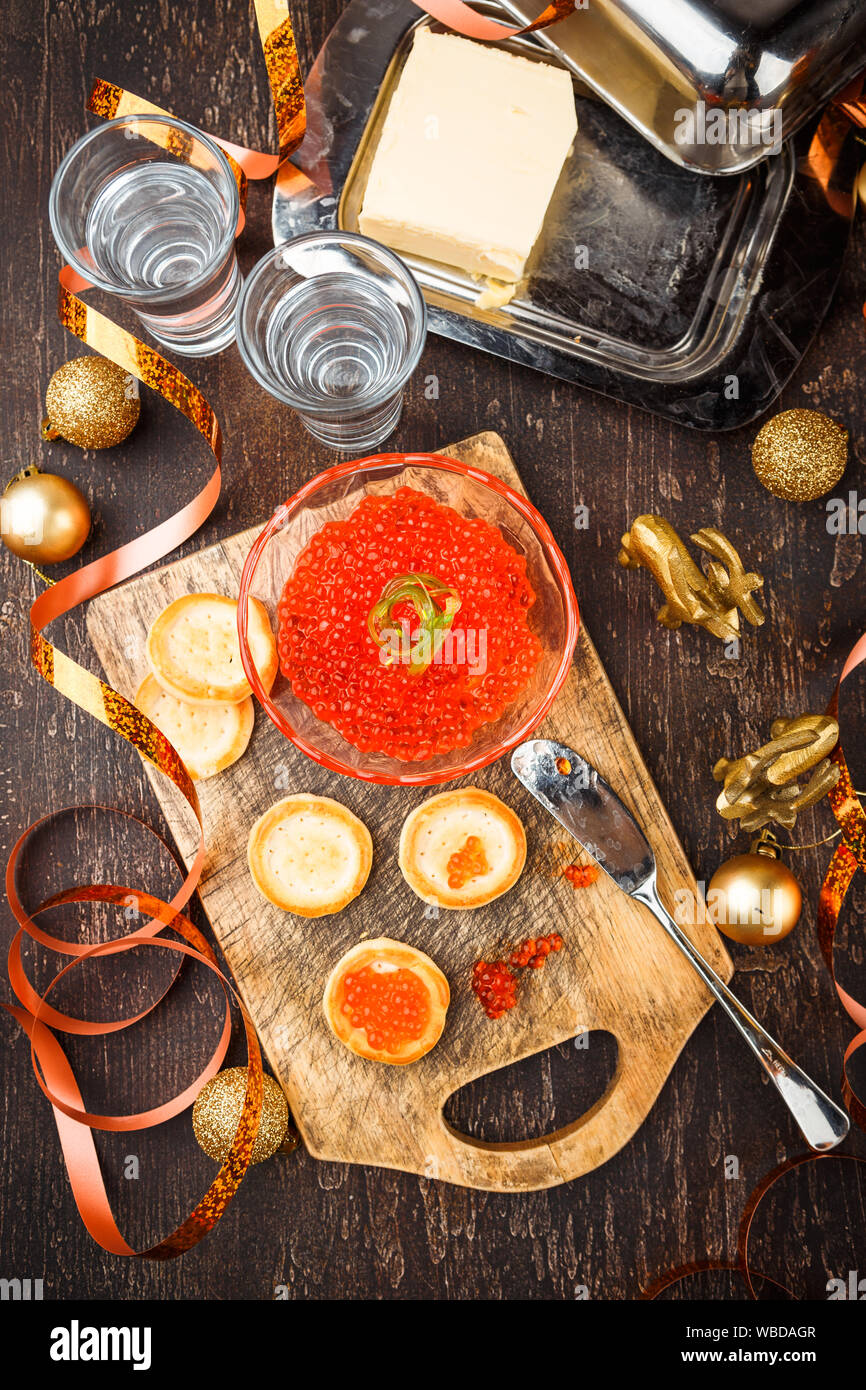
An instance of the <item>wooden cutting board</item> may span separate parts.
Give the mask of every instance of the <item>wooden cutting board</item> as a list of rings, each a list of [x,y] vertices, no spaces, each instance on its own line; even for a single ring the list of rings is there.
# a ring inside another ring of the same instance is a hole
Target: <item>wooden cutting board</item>
[[[712,999],[647,911],[627,899],[604,874],[593,886],[576,891],[560,873],[569,862],[582,862],[580,850],[513,777],[506,758],[471,779],[507,800],[527,825],[528,866],[513,892],[476,912],[439,912],[417,899],[401,877],[397,857],[400,826],[410,810],[438,789],[386,788],[331,774],[297,752],[259,709],[248,753],[233,767],[199,785],[208,854],[200,890],[206,912],[257,1027],[264,1049],[310,1152],[320,1158],[391,1167],[487,1190],[529,1190],[564,1183],[601,1165],[623,1146],[646,1118],[680,1051]],[[433,1051],[412,1067],[394,1068],[356,1058],[332,1037],[320,1008],[324,982],[337,958],[361,938],[380,934],[404,940],[429,953],[450,978],[452,1001],[443,1038]],[[363,894],[343,914],[311,921],[282,912],[257,894],[246,864],[249,827],[272,802],[295,790],[335,796],[360,816],[372,830],[374,868]],[[593,1029],[609,1030],[618,1040],[618,1063],[608,1090],[586,1114],[552,1136],[490,1145],[459,1135],[442,1117],[448,1095],[475,1078]],[[585,627],[581,629],[573,670],[540,734],[556,737],[584,754],[635,812],[657,855],[662,896],[672,908],[677,889],[697,890],[695,880]],[[144,648],[147,627],[167,603],[188,591],[207,590],[236,595],[243,561],[259,528],[254,528],[100,596],[88,608],[88,630],[112,685],[132,697],[145,671]],[[485,1017],[469,988],[470,966],[528,935],[556,928],[565,937],[565,949],[523,983],[519,1007],[495,1023]],[[514,464],[500,436],[485,432],[444,451],[493,473],[523,491]],[[195,826],[173,785],[146,766],[181,853],[188,864],[195,849]],[[733,970],[714,928],[702,923],[688,932],[725,980]],[[574,580],[579,600],[586,575],[578,570]]]

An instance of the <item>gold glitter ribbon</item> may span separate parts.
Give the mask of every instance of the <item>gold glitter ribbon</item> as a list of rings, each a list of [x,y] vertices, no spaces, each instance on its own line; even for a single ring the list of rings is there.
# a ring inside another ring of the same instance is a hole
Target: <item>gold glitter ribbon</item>
[[[255,0],[255,11],[277,123],[279,154],[273,155],[240,146],[216,136],[210,136],[227,154],[234,167],[241,169],[246,177],[254,180],[266,178],[275,173],[278,165],[295,151],[304,138],[306,127],[306,108],[294,35],[285,0]],[[88,106],[92,112],[106,119],[130,115],[172,115],[160,106],[101,78],[94,83]],[[166,139],[177,140],[177,132],[170,132]],[[183,158],[184,151],[172,146],[173,151]]]
[[[36,1079],[52,1105],[75,1200],[86,1226],[97,1241],[113,1253],[152,1259],[172,1258],[196,1243],[219,1219],[246,1171],[262,1113],[262,1063],[253,1025],[235,991],[217,965],[213,949],[182,911],[194,892],[204,866],[204,830],[198,796],[188,770],[171,742],[132,702],[60,651],[44,635],[45,628],[75,607],[156,562],[196,532],[214,508],[220,492],[221,431],[215,413],[198,388],[165,358],[79,298],[88,285],[68,265],[60,273],[59,317],[72,334],[162,396],[191,421],[212,450],[216,465],[204,488],[179,511],[143,535],[48,587],[33,603],[30,616],[32,662],[41,676],[55,689],[129,742],[179,789],[198,823],[199,839],[194,861],[170,903],[124,885],[90,884],[69,889],[28,910],[20,899],[16,880],[20,855],[30,835],[55,817],[48,817],[27,828],[14,847],[6,868],[7,899],[19,926],[9,949],[9,979],[20,1005],[2,1004],[29,1036]],[[199,961],[218,976],[226,993],[226,1015],[221,1038],[204,1071],[175,1099],[132,1117],[98,1115],[87,1112],[71,1067],[52,1030],[97,1037],[126,1028],[148,1014],[156,1003],[130,1017],[94,1024],[54,1009],[46,1000],[56,983],[81,961],[142,948],[155,948]],[[204,1197],[171,1235],[145,1251],[134,1251],[120,1235],[110,1208],[91,1131],[142,1129],[161,1123],[191,1104],[203,1084],[218,1071],[231,1037],[230,996],[241,1007],[248,1048],[248,1080],[243,1108],[230,1152]],[[304,137],[305,105],[293,34],[285,5],[277,0],[256,0],[256,12],[279,130],[279,155],[268,155],[219,141],[231,162],[243,198],[247,179],[272,175]],[[135,907],[151,919],[143,929],[97,946],[73,944],[46,932],[33,920],[41,912],[62,903],[95,901]],[[24,970],[21,950],[25,935],[56,953],[73,957],[40,995]],[[89,109],[107,118],[124,114],[163,113],[160,108],[100,79],[93,89]],[[175,156],[188,162],[194,156],[187,140],[172,131],[166,141]],[[167,927],[182,939],[179,943],[156,938]]]
[[[237,234],[242,231],[245,221],[247,180],[263,180],[274,175],[301,143],[306,131],[306,106],[294,35],[285,0],[255,0],[255,11],[277,123],[279,152],[272,154],[240,146],[216,136],[210,136],[225,153],[236,180],[240,202],[240,213]],[[88,110],[106,119],[135,115],[173,115],[162,107],[103,79],[96,79],[88,103]],[[179,132],[169,130],[165,136],[166,145],[176,156],[189,161],[191,153],[186,147]],[[304,181],[299,171],[293,170],[299,182]],[[158,132],[150,132],[148,138],[157,139]]]

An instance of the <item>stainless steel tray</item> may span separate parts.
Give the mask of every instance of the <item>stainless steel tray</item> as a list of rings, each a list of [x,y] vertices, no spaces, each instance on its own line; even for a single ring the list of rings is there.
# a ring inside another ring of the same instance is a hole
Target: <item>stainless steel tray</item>
[[[607,106],[574,80],[580,129],[527,268],[525,288],[504,308],[478,309],[479,283],[456,269],[407,255],[428,303],[432,331],[704,429],[724,429],[743,424],[767,409],[800,359],[831,298],[853,217],[854,149],[837,174],[852,215],[834,210],[820,184],[799,167],[801,149],[788,141],[779,154],[738,177],[710,178],[674,166]],[[352,0],[324,46],[307,81],[310,127],[294,163],[279,178],[272,211],[276,243],[319,227],[355,228],[380,128],[416,27],[433,23],[409,0]],[[557,58],[531,37],[504,45],[542,63]],[[483,6],[493,18],[507,15],[502,5]],[[576,269],[576,252],[586,247],[586,268]]]

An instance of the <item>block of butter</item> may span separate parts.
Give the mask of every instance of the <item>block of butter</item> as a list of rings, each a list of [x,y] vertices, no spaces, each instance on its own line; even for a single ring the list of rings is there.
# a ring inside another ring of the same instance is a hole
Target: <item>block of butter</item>
[[[519,279],[542,224],[565,159],[577,131],[572,79],[564,69],[514,55],[501,49],[420,28],[388,110],[372,164],[359,219],[359,231],[396,249],[512,283]]]

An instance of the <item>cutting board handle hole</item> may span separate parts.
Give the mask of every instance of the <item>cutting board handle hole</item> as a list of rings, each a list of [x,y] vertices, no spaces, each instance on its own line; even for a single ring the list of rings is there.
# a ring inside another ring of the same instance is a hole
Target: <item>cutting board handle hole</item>
[[[571,1126],[605,1095],[617,1069],[618,1049],[615,1035],[603,1030],[595,1030],[473,1080],[449,1096],[443,1109],[446,1123],[459,1134],[482,1143],[516,1143],[541,1139]]]

